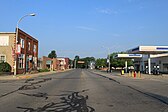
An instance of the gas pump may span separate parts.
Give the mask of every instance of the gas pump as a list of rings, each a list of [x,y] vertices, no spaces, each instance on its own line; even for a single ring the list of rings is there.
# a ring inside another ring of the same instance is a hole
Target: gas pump
[[[160,73],[160,69],[159,65],[157,65],[156,70],[157,75],[161,74]]]
[[[148,74],[148,66],[146,66],[145,69],[145,74]]]
[[[155,65],[153,68],[153,74],[156,75],[157,74],[157,70]]]

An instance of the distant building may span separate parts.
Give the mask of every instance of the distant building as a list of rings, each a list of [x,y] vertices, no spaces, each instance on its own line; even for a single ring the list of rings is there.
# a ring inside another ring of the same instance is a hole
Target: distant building
[[[39,70],[40,69],[41,69],[56,70],[54,71],[58,70],[62,70],[69,69],[69,58],[60,57],[56,58],[51,59],[53,58],[49,58],[44,56],[41,58],[39,58],[38,63]]]
[[[43,56],[43,57],[38,59],[38,65],[39,69],[44,69],[53,70],[54,69],[53,66],[53,59]]]
[[[59,57],[55,59],[57,59],[57,68],[58,70],[62,70],[69,69],[69,58]]]
[[[31,70],[36,70],[37,68],[38,50],[38,40],[37,40],[25,32],[19,29],[18,32],[18,44],[16,45],[16,33],[14,32],[0,32],[0,62],[5,61],[3,62],[8,62],[11,66],[12,67],[12,71],[10,72],[14,72],[15,60],[16,58],[16,73],[19,74],[25,73]],[[17,46],[20,45],[20,52],[16,55],[15,56],[16,46]]]

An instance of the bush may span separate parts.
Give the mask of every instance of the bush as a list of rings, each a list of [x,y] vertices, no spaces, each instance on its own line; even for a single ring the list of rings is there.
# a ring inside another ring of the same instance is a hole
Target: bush
[[[11,68],[12,69],[10,65],[6,62],[2,62],[1,64],[0,62],[0,72],[11,72]]]
[[[42,72],[49,72],[51,70],[45,69],[40,69],[37,71]]]

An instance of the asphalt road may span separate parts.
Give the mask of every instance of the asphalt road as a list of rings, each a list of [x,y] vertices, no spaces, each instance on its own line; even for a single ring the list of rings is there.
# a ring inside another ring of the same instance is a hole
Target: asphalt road
[[[0,81],[0,112],[168,112],[168,104],[162,101],[152,97],[125,84],[120,83],[114,79],[110,79],[103,77],[99,75],[86,70],[77,69],[62,73],[58,73],[50,75],[29,79],[25,80],[9,81]]]

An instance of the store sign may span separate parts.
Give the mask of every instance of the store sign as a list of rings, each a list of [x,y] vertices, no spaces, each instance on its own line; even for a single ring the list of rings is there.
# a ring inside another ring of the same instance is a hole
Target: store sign
[[[52,63],[52,61],[48,60],[46,61],[46,65],[51,65]]]
[[[76,63],[80,64],[84,64],[86,62],[84,61],[79,61]]]
[[[17,44],[16,49],[16,54],[21,54],[21,44]]]

